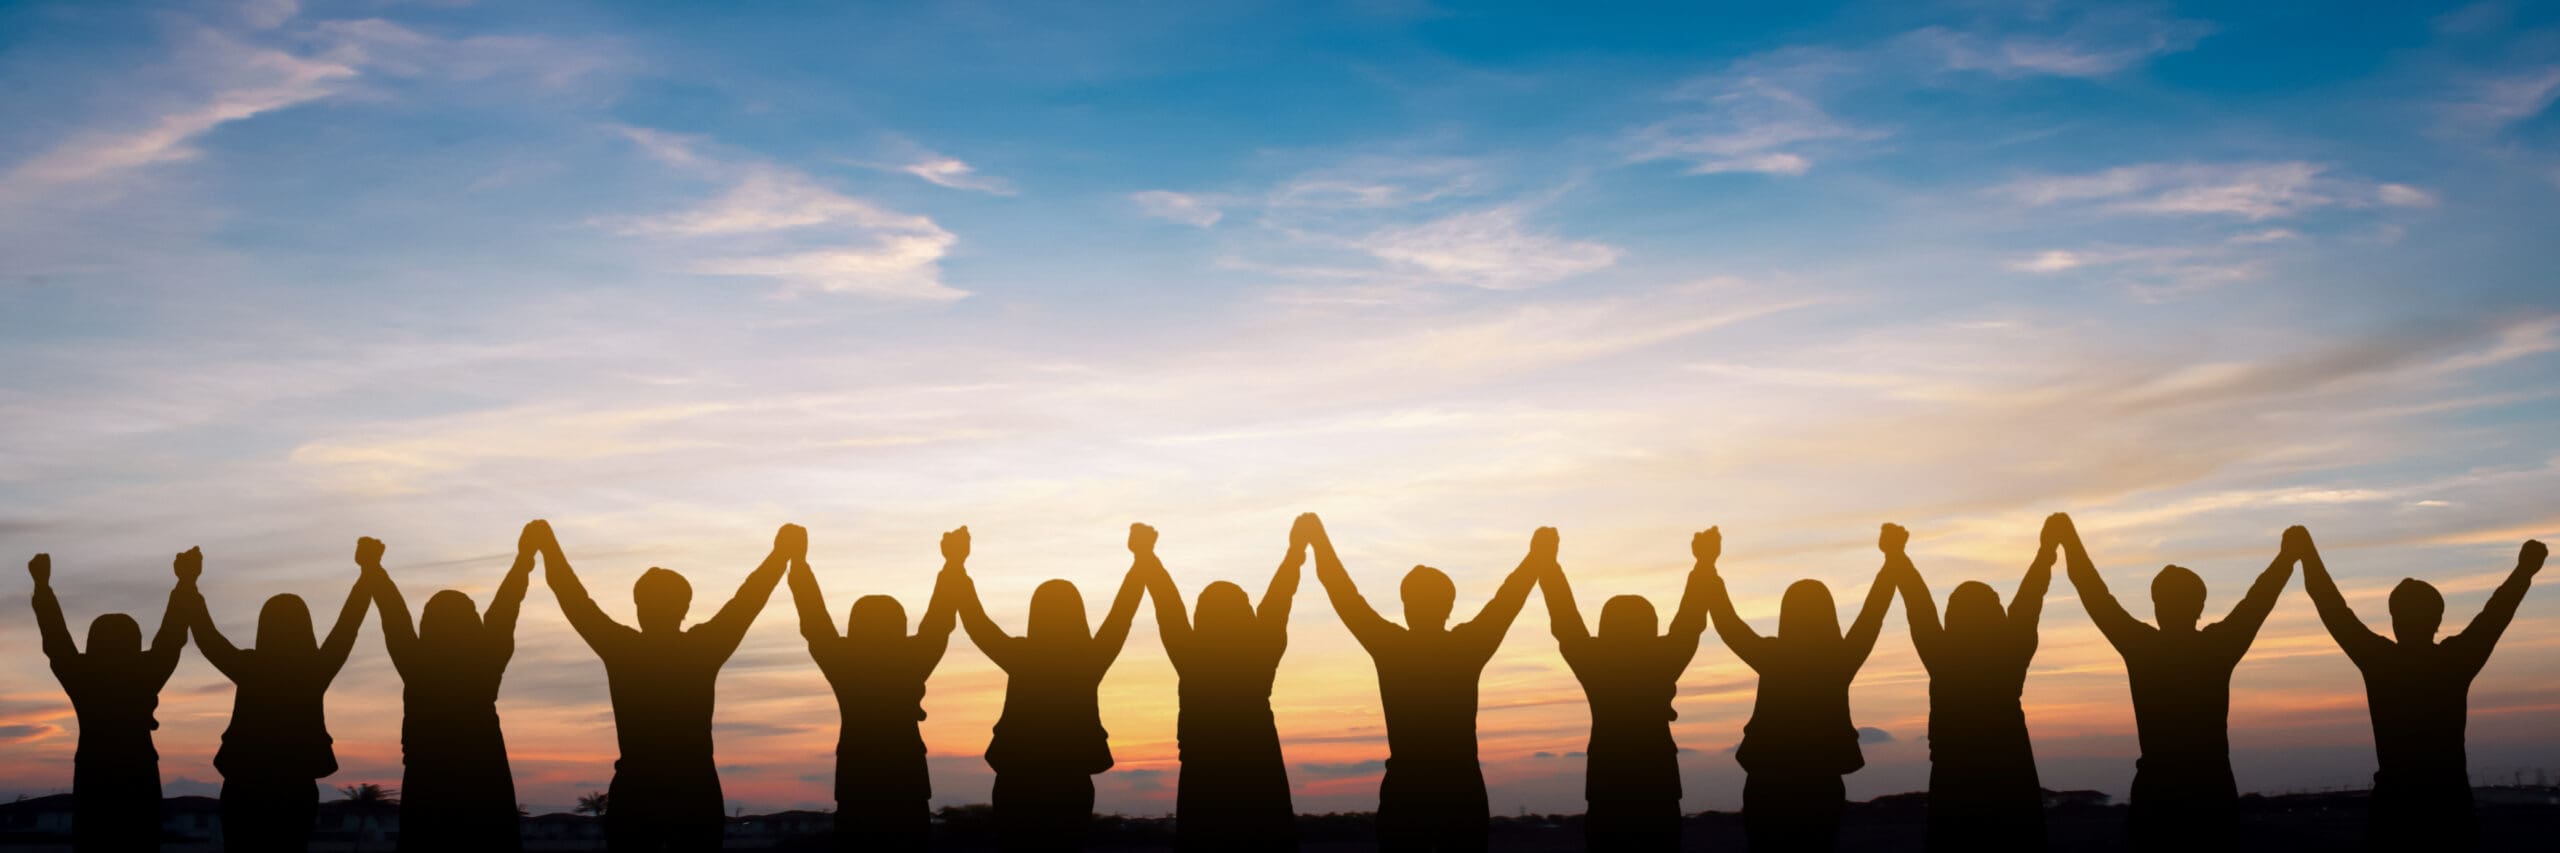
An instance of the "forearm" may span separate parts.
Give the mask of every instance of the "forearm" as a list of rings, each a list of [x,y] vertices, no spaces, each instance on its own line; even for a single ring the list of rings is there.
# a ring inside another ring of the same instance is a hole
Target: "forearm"
[[[76,646],[67,628],[67,623],[54,592],[49,583],[40,581],[36,585],[31,598],[40,632],[42,648],[49,657],[76,653]]]
[[[803,636],[813,642],[834,639],[836,635],[820,589],[811,570],[806,565],[795,565],[788,572],[787,578]]]

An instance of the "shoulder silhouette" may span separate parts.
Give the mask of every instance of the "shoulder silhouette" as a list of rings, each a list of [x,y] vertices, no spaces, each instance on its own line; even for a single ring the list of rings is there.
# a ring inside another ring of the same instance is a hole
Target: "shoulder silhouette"
[[[1090,629],[1081,593],[1067,580],[1048,580],[1034,590],[1026,632],[1020,636],[1008,635],[985,613],[973,584],[962,574],[955,602],[961,621],[973,643],[1008,676],[1003,708],[984,758],[996,774],[992,800],[1001,843],[1008,849],[1071,849],[1078,845],[1092,814],[1093,776],[1114,766],[1107,735],[1100,722],[1098,687],[1124,644],[1144,591],[1143,576],[1133,563],[1099,631]],[[1155,532],[1144,524],[1131,525],[1128,545],[1134,553],[1151,550]]]
[[[316,780],[334,774],[338,767],[325,721],[324,696],[351,652],[379,573],[359,572],[325,641],[315,641],[309,610],[301,598],[287,593],[273,596],[261,607],[254,648],[237,649],[213,623],[200,595],[189,596],[194,639],[205,658],[235,684],[233,713],[213,762],[223,776],[221,802],[225,850],[299,850],[307,847],[317,810]],[[359,544],[358,564],[376,559],[365,552],[380,547],[370,539]]]
[[[362,569],[369,574],[389,656],[403,681],[402,749],[404,773],[399,804],[401,850],[518,850],[521,846],[515,791],[496,706],[501,681],[514,649],[514,629],[536,556],[553,537],[546,522],[537,520],[524,526],[512,566],[502,579],[484,615],[468,595],[456,590],[439,590],[427,600],[423,617],[414,623],[404,597],[381,563],[382,544],[368,538],[358,552]]]
[[[2415,579],[2403,579],[2388,596],[2393,635],[2388,639],[2371,631],[2350,609],[2306,531],[2298,527],[2287,531],[2288,543],[2304,567],[2305,586],[2327,630],[2362,673],[2371,714],[2377,765],[2369,808],[2370,843],[2377,849],[2470,849],[2478,840],[2464,741],[2469,684],[2483,668],[2548,555],[2540,541],[2524,542],[2514,569],[2467,628],[2439,642],[2444,600],[2433,586]]]
[[[1585,847],[1592,850],[1679,850],[1682,789],[1677,761],[1678,748],[1670,731],[1678,680],[1694,658],[1706,625],[1706,585],[1721,547],[1720,530],[1711,528],[1692,537],[1692,553],[1696,560],[1667,633],[1658,633],[1658,615],[1649,600],[1633,595],[1612,596],[1603,606],[1599,632],[1595,636],[1584,621],[1554,549],[1541,552],[1540,578],[1554,635],[1566,661],[1585,692],[1591,719],[1586,780]]]
[[[1177,738],[1180,766],[1176,803],[1177,847],[1192,851],[1295,849],[1295,814],[1270,698],[1279,663],[1287,645],[1287,622],[1315,518],[1302,514],[1291,529],[1288,552],[1273,575],[1258,608],[1241,586],[1223,580],[1209,584],[1200,593],[1196,611],[1187,613],[1174,580],[1155,552],[1153,539],[1131,541],[1154,608],[1163,644],[1178,676]]]
[[[790,563],[805,557],[806,531],[788,523],[777,532],[771,551],[712,618],[689,628],[682,626],[691,601],[691,586],[679,573],[651,567],[634,583],[637,629],[613,621],[588,595],[553,537],[541,543],[546,579],[570,624],[595,652],[605,667],[619,750],[605,816],[607,846],[615,851],[717,849],[721,844],[724,802],[712,748],[712,716],[717,675],[762,609]]]
[[[1947,851],[2043,849],[2045,842],[2042,794],[2021,700],[2028,667],[2038,645],[2037,627],[2058,546],[2055,531],[2067,521],[2059,514],[2049,518],[2036,555],[2006,609],[1991,586],[1972,580],[1959,585],[1949,597],[1944,624],[1925,581],[1907,554],[1908,532],[1888,524],[1880,543],[1904,599],[1913,644],[1930,678],[1928,742],[1932,764],[1928,797],[1928,848]]]
[[[1704,591],[1712,624],[1729,649],[1760,676],[1754,707],[1735,755],[1746,774],[1744,794],[1745,830],[1753,850],[1831,850],[1845,804],[1844,776],[1865,766],[1848,708],[1848,688],[1874,647],[1895,591],[1890,562],[1880,569],[1850,630],[1843,635],[1830,591],[1819,580],[1799,580],[1787,588],[1782,599],[1778,634],[1762,637],[1735,612],[1722,579],[1711,567]],[[1886,526],[1880,545],[1898,535],[1899,528]]]
[[[35,586],[31,597],[45,657],[74,708],[79,732],[73,772],[73,831],[76,850],[105,851],[157,849],[163,799],[153,734],[160,691],[172,674],[188,638],[188,610],[201,564],[201,552],[192,548],[176,557],[173,568],[176,579],[156,634],[146,649],[138,622],[124,613],[103,613],[90,623],[86,650],[75,645],[53,589],[51,556],[38,553],[27,565]]]
[[[965,579],[970,536],[965,526],[942,535],[943,564],[929,604],[914,633],[909,635],[905,610],[897,599],[883,595],[863,595],[851,607],[844,633],[837,633],[810,565],[804,558],[792,561],[788,577],[809,652],[834,691],[841,721],[834,780],[836,837],[842,850],[925,850],[931,841],[930,786],[925,743],[920,732],[927,680],[942,659],[956,621],[955,599]]]
[[[1456,591],[1450,578],[1435,568],[1415,566],[1400,586],[1406,624],[1398,625],[1377,614],[1357,590],[1320,523],[1310,522],[1310,538],[1321,582],[1344,624],[1372,657],[1377,673],[1389,750],[1379,794],[1378,831],[1381,848],[1415,850],[1483,850],[1488,842],[1490,814],[1475,740],[1480,677],[1557,546],[1555,530],[1541,527],[1533,536],[1530,555],[1514,570],[1474,619],[1449,627]]]

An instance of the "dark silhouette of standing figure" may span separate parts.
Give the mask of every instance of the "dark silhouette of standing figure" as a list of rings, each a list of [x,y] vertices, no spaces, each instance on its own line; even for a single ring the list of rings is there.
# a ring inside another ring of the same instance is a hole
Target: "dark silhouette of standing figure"
[[[190,619],[195,640],[204,657],[235,684],[233,713],[213,762],[224,778],[219,800],[225,850],[303,851],[313,830],[318,800],[317,780],[335,773],[338,767],[325,721],[324,694],[352,650],[379,574],[359,573],[325,642],[315,642],[310,614],[301,597],[283,593],[269,598],[261,609],[254,649],[239,649],[227,640],[212,621],[200,594],[189,594]]]
[[[2369,630],[2348,607],[2306,531],[2296,526],[2286,533],[2304,568],[2305,585],[2326,628],[2364,676],[2378,762],[2369,805],[2368,844],[2376,850],[2468,850],[2477,845],[2477,833],[2465,746],[2468,687],[2484,666],[2548,555],[2545,544],[2529,540],[2522,546],[2516,567],[2466,629],[2438,643],[2436,637],[2443,615],[2444,601],[2433,585],[2404,578],[2389,595],[2394,637],[2387,639]]]
[[[639,629],[616,623],[587,594],[554,537],[542,542],[546,578],[568,621],[604,663],[617,731],[618,752],[605,818],[608,850],[719,850],[722,840],[724,801],[714,757],[712,720],[718,674],[770,597],[789,563],[805,558],[806,531],[787,523],[776,534],[772,551],[712,618],[689,629],[682,626],[691,601],[691,587],[678,573],[653,566],[633,586]]]
[[[399,807],[399,849],[406,851],[513,851],[521,848],[515,792],[496,704],[504,672],[514,650],[514,629],[536,556],[552,535],[546,522],[537,520],[524,526],[513,563],[483,616],[466,593],[448,589],[433,594],[415,625],[403,596],[380,562],[382,544],[372,539],[360,540],[359,561],[367,573],[377,575],[373,588],[388,655],[404,682],[401,738],[404,770]]]
[[[834,692],[841,717],[834,788],[836,800],[835,833],[839,849],[922,851],[931,842],[930,785],[926,747],[919,728],[928,678],[944,656],[955,619],[956,578],[964,578],[970,535],[966,526],[943,534],[940,545],[944,563],[928,606],[912,637],[908,634],[905,611],[895,597],[871,594],[855,600],[843,635],[836,633],[812,569],[804,559],[793,562],[787,575],[809,651]]]
[[[144,649],[138,622],[124,613],[102,614],[91,622],[87,651],[75,646],[50,581],[50,555],[38,553],[27,565],[35,586],[32,598],[44,653],[74,708],[80,731],[74,761],[73,845],[77,851],[122,851],[158,849],[162,798],[154,736],[159,692],[174,671],[187,639],[187,608],[201,564],[201,553],[193,548],[176,556],[173,567],[177,580],[150,648]]]
[[[2290,578],[2296,558],[2294,538],[2289,532],[2278,555],[2224,620],[2198,628],[2207,598],[2206,584],[2192,571],[2172,564],[2155,575],[2152,592],[2157,628],[2132,617],[2109,592],[2068,517],[2057,514],[2047,525],[2045,538],[2063,549],[2068,575],[2091,619],[2124,659],[2141,749],[2132,786],[2129,827],[2134,847],[2147,851],[2204,851],[2230,849],[2238,842],[2238,795],[2230,761],[2228,731],[2231,678]]]
[[[1779,633],[1771,638],[1758,635],[1735,611],[1720,575],[1709,577],[1705,592],[1713,624],[1724,643],[1760,677],[1754,708],[1735,756],[1745,772],[1744,823],[1751,851],[1827,851],[1833,849],[1845,801],[1843,777],[1865,765],[1847,703],[1849,687],[1873,648],[1896,590],[1888,561],[1871,586],[1862,609],[1845,636],[1841,632],[1833,598],[1824,583],[1806,578],[1789,586],[1782,598]]]
[[[1906,551],[1908,532],[1897,525],[1886,525],[1880,544],[1903,597],[1913,644],[1930,678],[1930,711],[1927,737],[1931,760],[1927,847],[1932,851],[2039,850],[2046,846],[2042,791],[2020,698],[2029,666],[2038,646],[2038,621],[2056,557],[2058,526],[2067,523],[2059,513],[2047,519],[2037,553],[2004,612],[1996,591],[1980,581],[1964,581],[1951,594],[1943,627],[1934,599]]]
[[[1552,560],[1540,567],[1540,579],[1553,631],[1562,655],[1585,691],[1592,723],[1587,755],[1585,837],[1587,850],[1675,850],[1679,849],[1682,788],[1675,743],[1670,730],[1678,681],[1694,658],[1707,622],[1705,588],[1721,549],[1720,531],[1714,528],[1693,535],[1692,552],[1696,561],[1667,633],[1657,634],[1657,615],[1649,600],[1637,595],[1615,595],[1604,604],[1598,636],[1590,633],[1559,563]]]
[[[1558,534],[1550,527],[1534,533],[1529,553],[1475,618],[1452,628],[1446,624],[1454,605],[1455,586],[1442,571],[1418,565],[1406,575],[1401,588],[1407,626],[1398,626],[1379,615],[1358,592],[1319,522],[1309,531],[1320,579],[1344,624],[1374,659],[1389,744],[1377,815],[1380,849],[1484,851],[1488,841],[1490,815],[1476,743],[1479,677],[1526,600],[1543,566],[1553,563]]]
[[[1287,645],[1286,627],[1314,517],[1302,514],[1290,532],[1290,550],[1270,580],[1258,610],[1242,587],[1226,581],[1211,582],[1199,595],[1196,614],[1186,614],[1178,588],[1148,541],[1138,555],[1139,568],[1154,604],[1162,642],[1178,676],[1177,738],[1180,767],[1176,806],[1177,847],[1186,851],[1295,850],[1295,813],[1270,699],[1277,668]]]
[[[1144,591],[1143,577],[1133,562],[1098,633],[1089,629],[1082,597],[1071,582],[1055,579],[1040,583],[1033,595],[1026,633],[1018,637],[1007,634],[985,613],[973,583],[965,574],[951,576],[959,585],[955,602],[962,623],[973,643],[1009,677],[1004,702],[984,759],[996,773],[992,797],[1000,844],[1006,850],[1078,850],[1091,816],[1094,794],[1092,776],[1114,766],[1107,734],[1100,721],[1098,688],[1125,642]],[[1142,524],[1132,524],[1128,542],[1133,555],[1151,549],[1156,531]]]

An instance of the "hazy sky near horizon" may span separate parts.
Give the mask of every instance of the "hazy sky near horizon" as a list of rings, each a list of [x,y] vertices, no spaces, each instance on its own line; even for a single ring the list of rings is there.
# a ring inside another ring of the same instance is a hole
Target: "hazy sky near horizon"
[[[1126,567],[1125,525],[1149,521],[1186,595],[1219,578],[1260,590],[1299,511],[1322,512],[1369,599],[1392,616],[1400,573],[1419,562],[1449,570],[1469,613],[1517,561],[1534,527],[1556,525],[1586,614],[1619,592],[1674,604],[1692,530],[1720,524],[1736,600],[1766,630],[1787,582],[1818,577],[1850,608],[1875,572],[1874,526],[1896,520],[1938,595],[1969,578],[2012,589],[2046,512],[2070,511],[2127,607],[2147,618],[2150,574],[2169,561],[2198,569],[2225,612],[2296,523],[2310,526],[2361,615],[2384,627],[2383,591],[2411,575],[2445,590],[2450,633],[2475,613],[2527,537],[2560,538],[2560,242],[2560,9],[2553,4],[1776,4],[1590,12],[1409,3],[675,4],[263,3],[0,3],[0,556],[50,552],[75,632],[107,610],[157,624],[171,552],[202,545],[215,618],[245,641],[263,597],[290,591],[333,613],[357,535],[380,536],[410,601],[447,586],[487,599],[526,519],[548,517],[607,612],[629,618],[629,583],[653,564],[685,572],[706,618],[788,522],[804,523],[831,607],[887,591],[921,611],[941,530],[969,524],[989,611],[1015,630],[1038,581],[1074,579],[1097,619]],[[2373,768],[2365,698],[2295,581],[2235,678],[2232,747],[2244,791],[2362,786]],[[749,811],[828,805],[836,713],[780,591],[722,678],[716,742],[729,799]],[[1370,808],[1384,748],[1373,672],[1309,577],[1273,700],[1302,811]],[[552,812],[610,779],[613,744],[602,670],[536,582],[501,705],[522,800]],[[1577,811],[1588,716],[1534,598],[1484,677],[1481,746],[1496,810]],[[2136,749],[2122,666],[2057,578],[2025,700],[2046,787],[2126,792]],[[2560,763],[2560,596],[2543,583],[2471,692],[2470,765],[2482,783]],[[22,574],[1,592],[0,794],[67,789],[76,725],[37,648]],[[1119,767],[1098,781],[1103,810],[1171,811],[1175,681],[1144,614],[1102,697]],[[1926,684],[1897,610],[1852,696],[1871,764],[1848,780],[1853,798],[1926,787]],[[1741,775],[1729,756],[1754,695],[1751,674],[1710,636],[1681,687],[1689,808],[1737,808]],[[926,699],[938,803],[983,802],[991,780],[980,759],[1004,680],[959,638]],[[328,702],[343,783],[399,781],[399,684],[371,623]],[[170,793],[209,793],[231,687],[191,652],[162,697],[158,741]]]

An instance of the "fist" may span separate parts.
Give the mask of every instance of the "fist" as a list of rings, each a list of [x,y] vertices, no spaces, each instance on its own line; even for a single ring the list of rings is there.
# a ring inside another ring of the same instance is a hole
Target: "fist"
[[[200,548],[192,547],[176,556],[173,563],[173,569],[177,579],[190,581],[195,579],[202,573],[202,556]]]
[[[378,568],[386,547],[380,540],[370,537],[362,537],[358,540],[354,560],[360,568]]]
[[[2076,538],[2076,530],[2070,517],[2065,513],[2056,512],[2048,516],[2042,529],[2040,543],[2046,551],[2058,547],[2066,542]]]
[[[1530,550],[1531,558],[1541,563],[1552,563],[1556,561],[1560,545],[1560,535],[1554,527],[1540,527],[1533,534]]]
[[[1127,544],[1129,550],[1135,555],[1144,555],[1152,553],[1158,538],[1158,532],[1150,526],[1142,523],[1134,523],[1130,526]]]
[[[971,538],[968,528],[964,525],[942,535],[940,542],[940,550],[946,561],[956,563],[965,561],[970,553]]]
[[[519,540],[519,553],[537,552],[555,543],[554,534],[547,520],[537,519],[527,523],[523,528]]]
[[[1302,548],[1311,544],[1322,535],[1321,522],[1313,512],[1303,513],[1295,518],[1290,533],[1290,542],[1293,549]]]
[[[2305,527],[2297,525],[2286,529],[2282,535],[2281,547],[2282,553],[2298,558],[2304,557],[2314,552],[2314,546],[2309,533]]]
[[[1908,530],[1897,524],[1887,523],[1881,526],[1878,542],[1879,549],[1890,556],[1903,553],[1909,538]]]
[[[2529,572],[2538,571],[2547,558],[2547,546],[2539,540],[2528,540],[2522,547],[2519,560],[2520,564],[2527,566]],[[43,559],[41,554],[38,559]]]
[[[48,583],[51,570],[49,553],[40,553],[33,556],[27,565],[31,577],[39,584]]]
[[[1720,557],[1721,547],[1721,537],[1720,528],[1711,526],[1709,529],[1695,533],[1692,540],[1692,554],[1700,562],[1712,564]]]
[[[774,550],[776,554],[796,560],[805,560],[807,545],[807,531],[798,524],[785,524],[778,530],[774,542]]]

